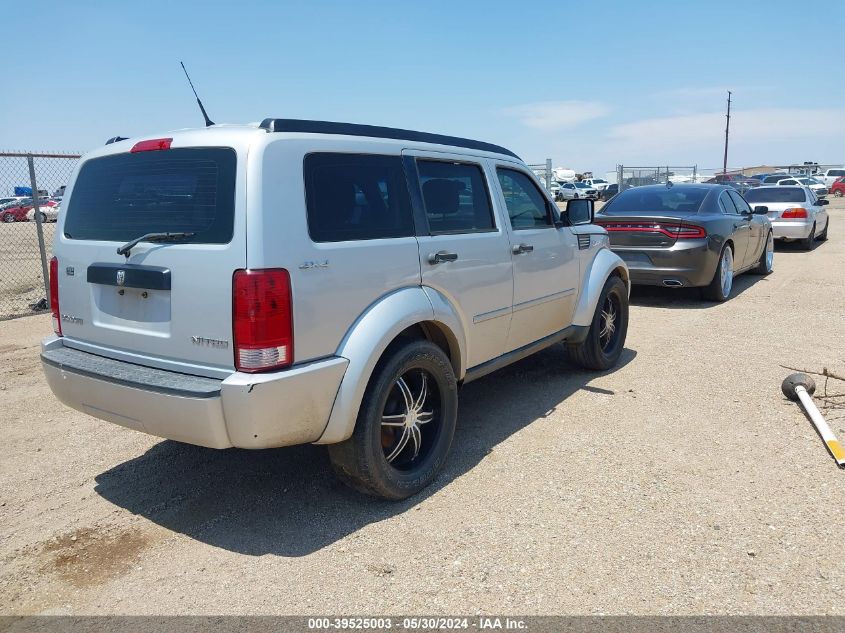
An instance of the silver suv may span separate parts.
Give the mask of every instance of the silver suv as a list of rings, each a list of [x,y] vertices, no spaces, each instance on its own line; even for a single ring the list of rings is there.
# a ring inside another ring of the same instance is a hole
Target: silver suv
[[[353,487],[370,494],[398,500],[415,493],[431,482],[447,457],[456,423],[459,386],[557,342],[565,341],[575,361],[601,371],[617,363],[627,332],[629,277],[625,263],[609,249],[605,230],[592,224],[592,200],[572,200],[561,213],[523,162],[507,149],[478,141],[389,128],[314,121],[269,119],[256,126],[223,126],[175,132],[164,138],[117,140],[84,157],[67,188],[51,260],[51,305],[55,335],[43,341],[42,363],[50,388],[63,403],[90,415],[157,436],[213,448],[266,448],[308,443],[327,444],[336,472]]]

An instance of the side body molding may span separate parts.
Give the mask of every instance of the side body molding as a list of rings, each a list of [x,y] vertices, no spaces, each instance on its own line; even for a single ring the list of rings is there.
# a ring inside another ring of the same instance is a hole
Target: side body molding
[[[614,270],[618,270],[630,293],[630,280],[627,266],[621,258],[607,248],[602,248],[596,253],[583,277],[581,295],[573,319],[573,325],[582,326],[590,326],[595,312],[599,296],[605,283]]]
[[[450,333],[446,335],[456,374],[460,378],[465,370],[462,363],[465,356],[465,340],[463,329],[451,329],[460,325],[460,321],[445,299],[438,298],[434,308],[427,292],[438,293],[416,286],[399,290],[383,297],[367,309],[354,323],[338,347],[336,355],[348,359],[349,363],[337,394],[328,423],[320,438],[314,443],[321,444],[336,443],[347,439],[352,435],[363,396],[376,364],[390,343],[406,328],[422,322],[436,322]],[[457,352],[458,364],[454,363]]]

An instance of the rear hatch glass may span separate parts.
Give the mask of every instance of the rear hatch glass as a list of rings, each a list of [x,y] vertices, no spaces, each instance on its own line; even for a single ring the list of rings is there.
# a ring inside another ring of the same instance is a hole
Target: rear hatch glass
[[[186,232],[196,234],[185,241],[198,243],[221,244],[231,241],[233,228],[236,152],[227,148],[186,148],[156,151],[118,154],[90,160],[83,165],[76,181],[68,208],[64,228],[64,237],[77,240],[129,241],[147,233],[160,232]]]

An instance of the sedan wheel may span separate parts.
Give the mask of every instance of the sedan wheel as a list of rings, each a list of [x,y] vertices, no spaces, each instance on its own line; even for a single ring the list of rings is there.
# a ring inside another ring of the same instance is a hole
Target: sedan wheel
[[[836,190],[833,195],[835,196],[833,197],[841,197],[843,196],[843,192],[840,190]]]
[[[7,213],[2,216],[2,221],[5,223],[10,223],[15,222],[15,218],[14,214],[10,213]]]
[[[774,254],[774,242],[773,233],[769,231],[765,245],[757,265],[753,271],[757,274],[766,275],[772,272],[773,268]]]
[[[721,302],[726,301],[729,297],[732,289],[733,277],[733,252],[730,245],[726,245],[723,249],[714,276],[709,285],[702,290],[705,297],[711,300]]]

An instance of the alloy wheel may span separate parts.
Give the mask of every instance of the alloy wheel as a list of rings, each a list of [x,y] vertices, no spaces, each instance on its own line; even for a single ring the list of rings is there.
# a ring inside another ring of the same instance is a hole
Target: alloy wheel
[[[621,312],[618,297],[612,294],[608,294],[602,306],[599,324],[600,325],[599,338],[600,345],[603,352],[607,352],[615,346],[619,335],[619,321]]]
[[[436,382],[428,372],[419,368],[413,368],[400,375],[395,381],[387,398],[381,419],[381,443],[385,459],[390,465],[399,470],[407,470],[413,468],[428,456],[432,446],[436,443],[440,428],[440,396]]]
[[[720,277],[722,293],[725,297],[729,296],[732,288],[733,276],[733,259],[732,250],[730,247],[726,247],[722,256],[721,269],[721,277]]]

